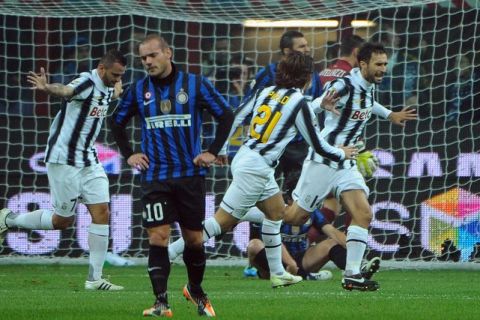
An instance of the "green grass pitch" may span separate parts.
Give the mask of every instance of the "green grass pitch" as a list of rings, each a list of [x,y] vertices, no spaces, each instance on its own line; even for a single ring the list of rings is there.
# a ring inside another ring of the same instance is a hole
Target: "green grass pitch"
[[[219,319],[353,319],[390,319],[480,319],[480,274],[475,271],[449,270],[383,270],[375,276],[382,288],[376,292],[346,292],[340,286],[341,273],[334,270],[334,279],[327,281],[306,281],[294,286],[272,290],[268,281],[244,278],[240,267],[214,267],[208,266],[205,277],[204,289],[208,293]],[[105,273],[111,276],[112,282],[125,286],[126,290],[122,292],[87,292],[82,288],[88,266],[50,265],[0,265],[0,320],[85,319],[142,319],[142,310],[154,303],[146,267],[105,267]],[[183,298],[181,291],[186,279],[185,267],[173,264],[169,284],[169,298],[175,319],[197,319],[196,309]]]

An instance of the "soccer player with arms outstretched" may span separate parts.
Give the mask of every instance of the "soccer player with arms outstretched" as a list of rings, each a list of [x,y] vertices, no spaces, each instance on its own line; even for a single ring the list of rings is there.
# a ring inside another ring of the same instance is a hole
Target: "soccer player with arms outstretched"
[[[123,290],[122,286],[115,285],[102,278],[102,272],[107,252],[109,239],[109,181],[99,160],[94,144],[99,133],[110,102],[118,97],[121,91],[121,77],[125,72],[126,58],[119,51],[109,51],[101,59],[96,69],[81,74],[67,85],[48,83],[44,68],[41,68],[40,75],[30,71],[27,80],[33,85],[33,89],[64,99],[61,110],[56,116],[50,129],[45,159],[53,206],[53,210],[42,209],[27,213],[17,214],[7,209],[0,210],[0,233],[12,227],[33,230],[64,230],[73,224],[76,205],[79,200],[86,205],[93,219],[88,229],[89,259],[89,274],[84,288],[88,290]]]
[[[149,244],[148,272],[155,297],[154,306],[143,311],[143,316],[156,316],[171,317],[173,313],[168,303],[167,290],[167,283],[170,272],[170,262],[167,249],[171,230],[170,223],[179,222],[186,245],[183,257],[188,272],[188,283],[183,289],[183,295],[196,306],[200,315],[215,316],[215,312],[209,299],[201,286],[205,270],[206,258],[203,244],[202,223],[205,218],[205,176],[208,168],[214,161],[224,163],[226,156],[217,156],[227,138],[233,122],[233,114],[227,102],[205,77],[180,71],[172,61],[172,50],[164,38],[155,34],[146,37],[139,45],[139,55],[149,76],[135,82],[124,94],[112,122],[112,132],[122,154],[130,166],[141,170],[142,200],[144,205],[143,226],[147,229]],[[200,135],[202,123],[202,114],[206,109],[218,122],[215,138],[206,152],[201,152],[201,144]],[[142,134],[141,152],[134,152],[131,148],[125,127],[133,116],[138,116],[141,124]]]
[[[343,288],[350,290],[354,289],[363,290],[377,290],[379,286],[377,282],[365,279],[361,276],[360,269],[368,238],[368,228],[372,218],[372,213],[368,201],[369,189],[366,185],[364,179],[358,170],[354,159],[338,162],[334,162],[311,149],[304,163],[300,179],[293,193],[294,203],[287,210],[285,222],[293,224],[298,224],[307,220],[310,215],[332,190],[337,198],[352,216],[352,222],[348,229],[347,236],[347,255],[345,271],[342,281]],[[387,53],[381,44],[366,43],[361,48],[358,54],[359,68],[354,68],[348,76],[333,81],[328,85],[324,94],[312,103],[315,110],[323,108],[333,111],[326,114],[325,126],[321,133],[325,140],[334,145],[354,145],[362,138],[365,127],[372,113],[389,120],[393,123],[403,126],[405,121],[417,119],[416,110],[405,108],[398,112],[392,112],[376,102],[374,96],[375,85],[380,83],[386,71],[387,61]]]

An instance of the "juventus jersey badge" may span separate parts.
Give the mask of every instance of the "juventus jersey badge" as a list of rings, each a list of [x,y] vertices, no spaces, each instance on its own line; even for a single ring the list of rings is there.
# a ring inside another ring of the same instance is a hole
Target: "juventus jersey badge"
[[[177,93],[176,98],[176,102],[179,104],[186,104],[188,101],[189,97],[187,93],[185,92],[183,88]]]

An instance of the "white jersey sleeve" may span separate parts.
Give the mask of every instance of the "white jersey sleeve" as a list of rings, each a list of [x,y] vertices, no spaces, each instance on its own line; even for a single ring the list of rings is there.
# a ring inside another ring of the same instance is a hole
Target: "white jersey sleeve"
[[[387,119],[390,115],[393,112],[382,105],[375,101],[372,108],[372,113],[379,116],[384,119]]]

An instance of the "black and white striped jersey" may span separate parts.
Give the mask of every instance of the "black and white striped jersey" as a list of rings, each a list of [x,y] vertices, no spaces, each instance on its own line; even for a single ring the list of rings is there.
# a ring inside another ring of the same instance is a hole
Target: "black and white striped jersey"
[[[383,118],[387,118],[391,112],[374,100],[375,91],[375,85],[365,80],[362,76],[359,68],[354,68],[346,77],[337,79],[326,84],[326,89],[323,95],[312,102],[312,107],[315,113],[321,112],[320,105],[327,92],[335,91],[341,97],[337,104],[337,108],[341,113],[339,116],[331,112],[326,112],[324,126],[321,135],[329,144],[336,146],[342,146],[355,145],[364,134],[365,126],[373,113]],[[356,165],[356,160],[349,160],[337,162],[333,162],[329,159],[319,154],[310,148],[307,158],[328,165],[333,168],[345,169]]]
[[[114,88],[106,87],[95,69],[90,72],[82,73],[67,86],[74,88],[74,94],[68,101],[64,101],[61,109],[55,118],[50,129],[46,152],[45,161],[49,163],[65,164],[77,167],[85,167],[99,162],[94,144],[97,137],[101,129],[103,120],[107,114],[110,101],[114,92]]]
[[[247,116],[251,115],[252,117],[248,131],[248,135],[244,143],[245,146],[257,152],[265,158],[267,164],[274,166],[283,153],[286,146],[296,135],[299,132],[316,152],[333,161],[339,161],[345,158],[345,154],[343,150],[329,145],[325,140],[320,137],[320,133],[316,119],[314,114],[306,100],[301,90],[296,88],[288,89],[272,86],[264,89],[251,96],[238,107],[235,113],[235,119],[230,136],[233,134],[235,128],[242,123]]]

